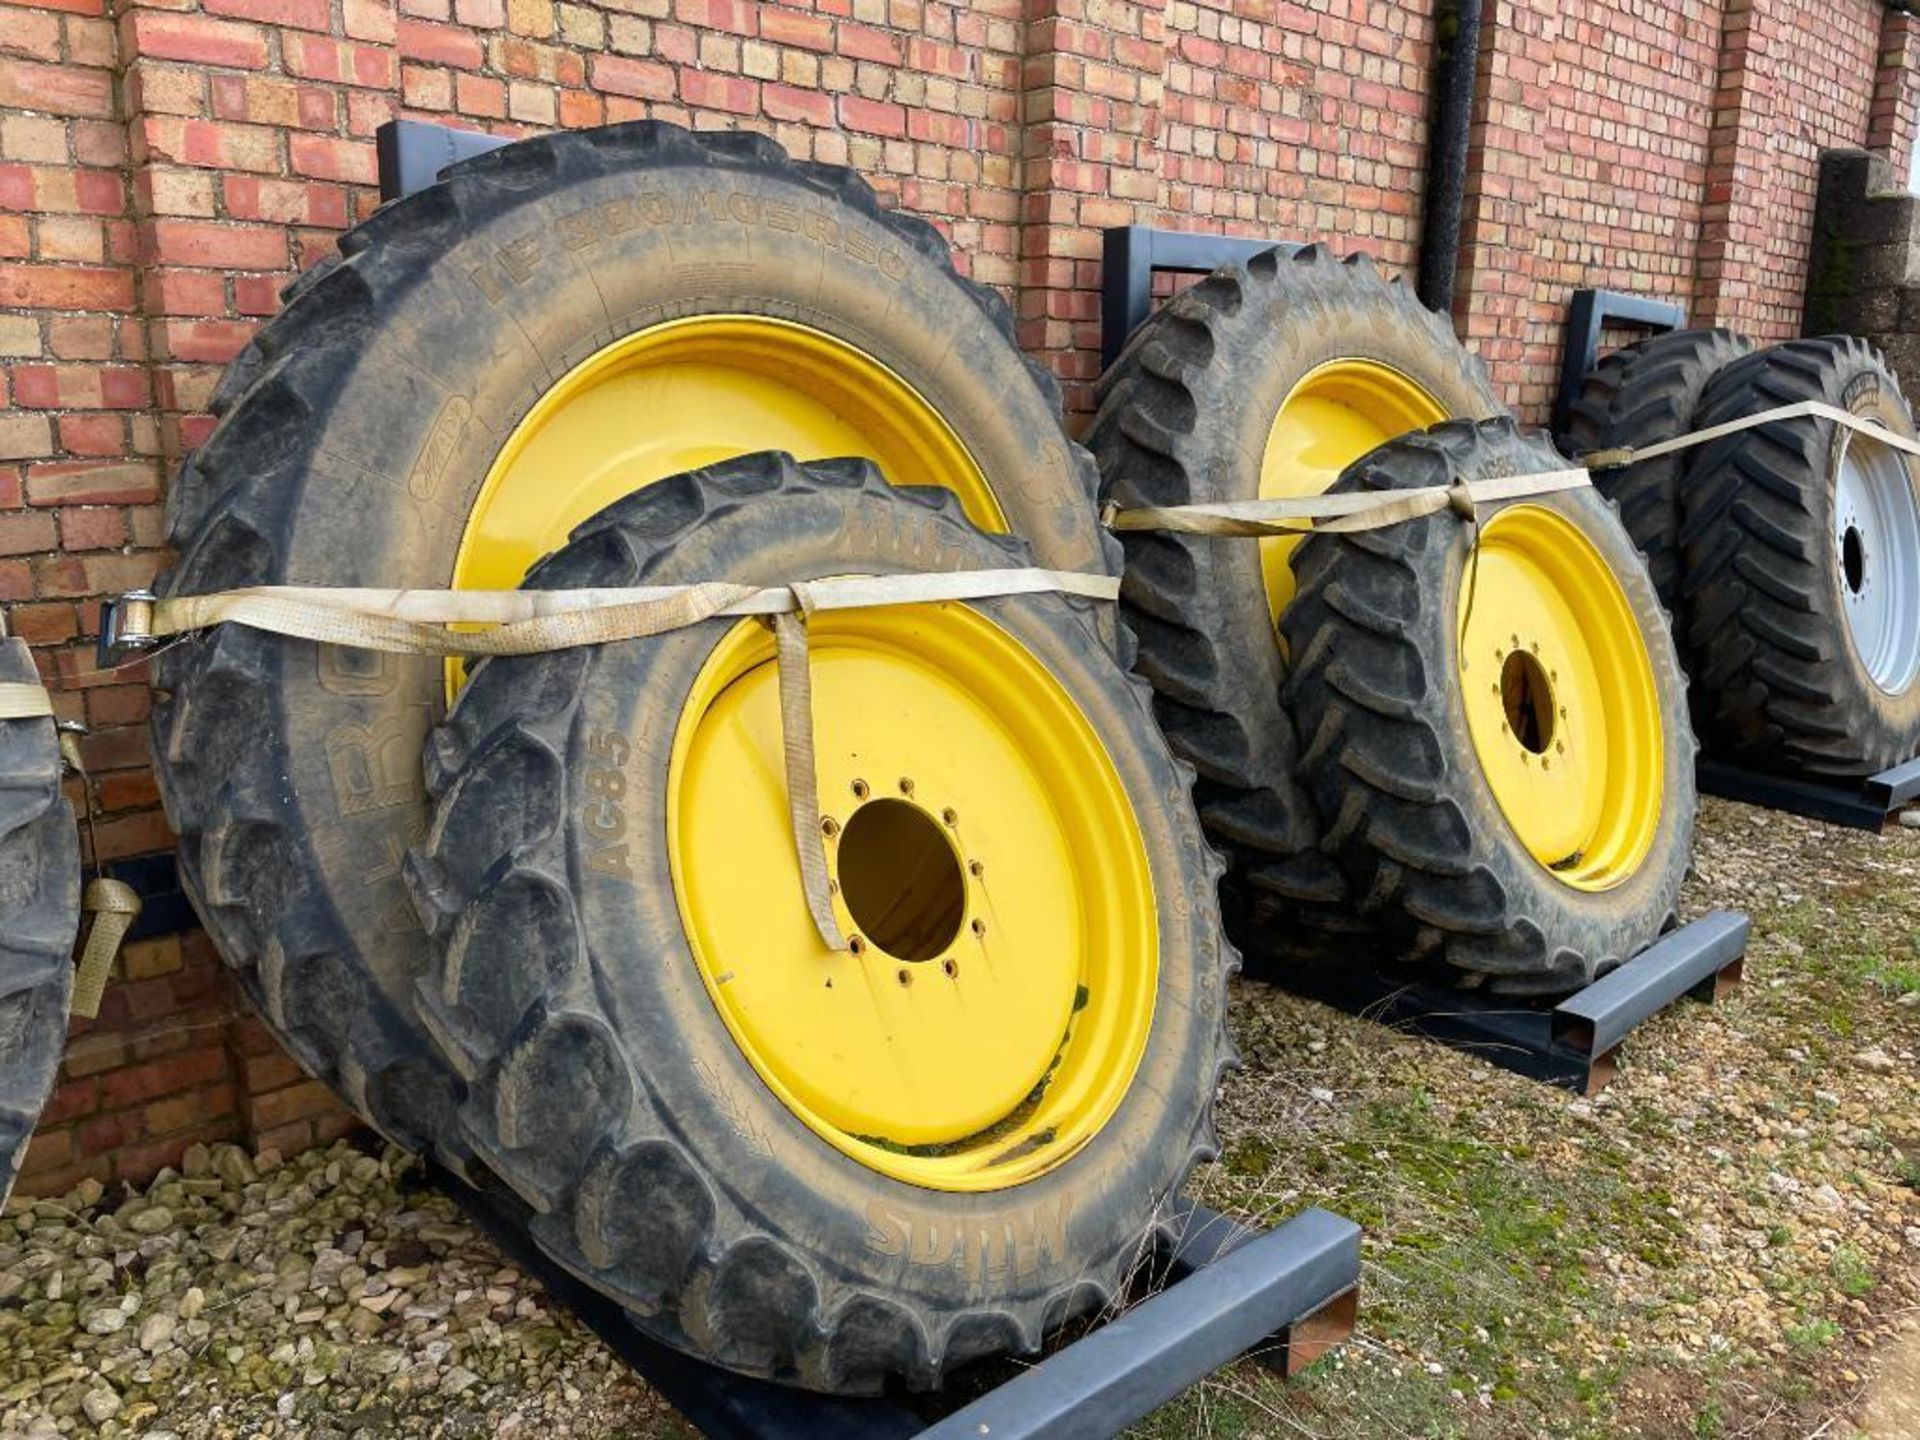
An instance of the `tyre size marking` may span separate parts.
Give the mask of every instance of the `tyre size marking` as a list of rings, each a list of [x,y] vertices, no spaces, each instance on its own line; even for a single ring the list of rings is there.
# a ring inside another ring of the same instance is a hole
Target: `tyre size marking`
[[[588,867],[592,872],[632,880],[626,836],[628,824],[624,803],[628,785],[624,767],[631,750],[623,736],[611,731],[594,730],[587,740],[588,757],[581,784],[580,824],[587,837],[585,844]]]
[[[926,526],[923,517],[902,513],[902,507],[886,501],[876,505],[862,505],[852,509],[841,526],[839,545],[850,553],[897,555],[905,568],[932,571],[965,569],[976,563],[978,552],[941,528]]]
[[[709,1095],[730,1130],[750,1149],[765,1159],[772,1159],[773,1151],[771,1140],[756,1126],[746,1104],[713,1066],[702,1060],[694,1059],[692,1065],[696,1078]]]
[[[874,238],[857,225],[844,225],[831,214],[802,203],[768,199],[741,191],[695,188],[676,197],[660,190],[618,197],[563,215],[549,227],[492,247],[481,261],[468,269],[470,279],[490,303],[498,306],[512,289],[526,285],[553,259],[587,250],[641,227],[695,227],[731,222],[805,236],[900,284],[910,275],[906,251],[898,245]]]
[[[1072,1210],[1072,1197],[1063,1195],[1053,1202],[1042,1202],[999,1221],[941,1220],[916,1211],[909,1211],[876,1199],[868,1202],[866,1246],[877,1255],[902,1258],[919,1267],[956,1268],[980,1285],[995,1277],[1026,1278],[1046,1262],[1063,1262],[1067,1254],[1066,1233]]]
[[[419,754],[431,721],[426,706],[418,704],[365,725],[343,724],[329,731],[323,743],[338,814],[347,817],[419,801]]]
[[[414,498],[424,503],[432,501],[456,455],[472,414],[472,405],[464,396],[455,394],[446,401],[408,477],[407,488]]]
[[[343,646],[321,645],[316,647],[316,679],[321,688],[331,694],[347,698],[379,697],[391,693],[398,684],[398,673],[393,658],[388,653]]]

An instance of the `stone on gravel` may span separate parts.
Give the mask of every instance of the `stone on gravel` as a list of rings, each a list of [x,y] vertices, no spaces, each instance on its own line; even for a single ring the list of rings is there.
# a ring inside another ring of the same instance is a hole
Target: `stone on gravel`
[[[98,1308],[88,1311],[82,1323],[87,1334],[98,1336],[108,1336],[116,1334],[126,1327],[128,1315],[116,1305]]]
[[[87,1416],[96,1426],[101,1425],[120,1414],[123,1403],[121,1398],[112,1388],[102,1387],[87,1392],[83,1398],[82,1407]]]

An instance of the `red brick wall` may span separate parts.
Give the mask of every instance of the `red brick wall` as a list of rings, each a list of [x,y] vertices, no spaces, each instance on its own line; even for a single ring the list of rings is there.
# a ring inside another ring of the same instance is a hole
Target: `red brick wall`
[[[1702,238],[1694,311],[1699,323],[1729,326],[1770,342],[1796,335],[1804,298],[1805,266],[1811,233],[1819,154],[1828,147],[1865,145],[1879,76],[1880,35],[1886,8],[1879,0],[1728,0],[1708,176],[1709,203]]]
[[[146,762],[144,670],[95,673],[89,647],[100,596],[144,583],[160,564],[164,477],[211,424],[203,410],[221,366],[277,306],[278,289],[375,204],[373,130],[391,115],[411,115],[513,134],[643,116],[768,132],[796,155],[860,168],[887,197],[940,223],[971,273],[1009,293],[1025,345],[1067,380],[1070,406],[1084,415],[1097,371],[1101,228],[1138,222],[1334,243],[1405,268],[1417,256],[1435,0],[783,0],[121,0],[0,0],[0,601],[40,655],[63,715],[84,720],[103,855],[143,854],[168,843]],[[1903,153],[1915,131],[1914,30],[1874,0],[1489,0],[1456,319],[1524,418],[1545,418],[1569,290],[1594,283],[1690,302],[1695,319],[1786,335],[1797,317],[1818,150],[1864,143]],[[201,1136],[244,1134],[291,1145],[343,1122],[239,1014],[198,936],[135,952],[129,979],[97,1026],[84,1026],[29,1182],[44,1188],[115,1165],[133,1175]]]
[[[1526,0],[1494,7],[1496,21],[1484,47],[1457,318],[1512,403],[1534,418],[1544,414],[1557,386],[1561,328],[1570,291],[1583,286],[1613,288],[1684,304],[1691,298],[1697,264],[1721,19],[1718,0],[1614,0],[1581,6]]]

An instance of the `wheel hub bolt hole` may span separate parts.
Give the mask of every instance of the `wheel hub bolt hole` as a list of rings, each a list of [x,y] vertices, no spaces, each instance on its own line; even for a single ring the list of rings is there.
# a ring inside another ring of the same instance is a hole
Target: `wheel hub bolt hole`
[[[859,800],[865,800],[871,792],[867,783],[864,779],[855,779],[851,785],[852,794]]]
[[[1841,554],[1844,576],[1849,590],[1857,596],[1865,589],[1866,576],[1865,571],[1866,555],[1863,537],[1859,529],[1853,525],[1849,525],[1842,535]]]
[[[1503,663],[1500,690],[1507,727],[1521,746],[1533,754],[1545,754],[1553,739],[1555,708],[1547,672],[1533,653],[1515,648]]]
[[[864,805],[845,822],[837,851],[838,878],[850,916],[863,935],[888,956],[901,961],[918,962],[937,959],[961,931],[965,908],[965,879],[960,860],[946,836],[928,813],[909,801],[886,798]]]
[[[947,977],[957,979],[959,968],[956,960],[949,958],[943,962],[942,968]]]

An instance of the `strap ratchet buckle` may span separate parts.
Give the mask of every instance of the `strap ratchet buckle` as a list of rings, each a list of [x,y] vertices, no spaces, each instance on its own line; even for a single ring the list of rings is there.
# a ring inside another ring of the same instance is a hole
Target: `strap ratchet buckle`
[[[96,655],[96,669],[107,670],[125,662],[130,653],[150,648],[158,642],[151,632],[153,606],[157,598],[153,592],[142,589],[127,592],[117,598],[103,601]]]

